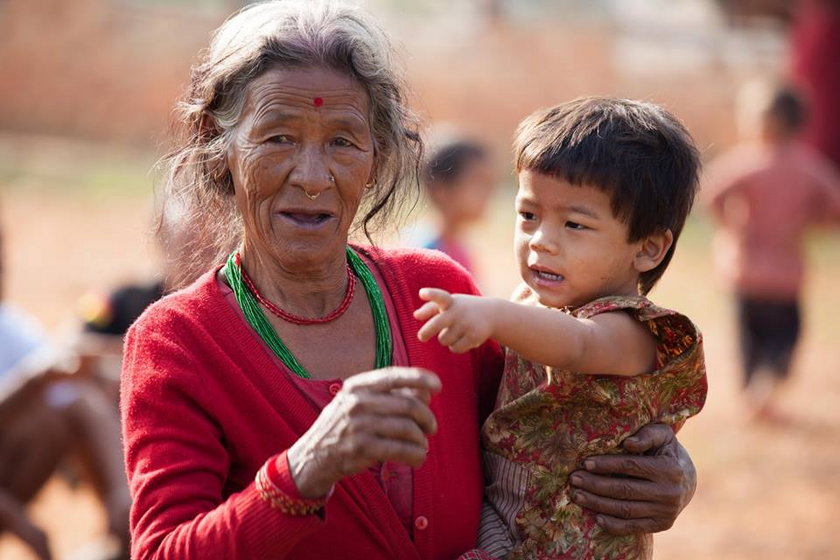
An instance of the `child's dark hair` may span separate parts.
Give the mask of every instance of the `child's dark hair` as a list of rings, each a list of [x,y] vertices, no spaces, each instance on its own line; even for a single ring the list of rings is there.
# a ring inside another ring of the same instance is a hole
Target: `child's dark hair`
[[[797,90],[787,86],[781,86],[773,93],[768,102],[765,114],[775,118],[785,129],[789,134],[794,134],[800,131],[804,126],[808,117],[808,113],[806,104],[804,100]]]
[[[424,162],[421,173],[421,179],[426,186],[448,185],[454,183],[471,163],[485,160],[488,156],[487,148],[477,143],[469,140],[458,140],[443,145],[431,151]]]
[[[528,170],[558,178],[574,185],[595,187],[609,194],[614,215],[628,224],[629,242],[638,241],[656,232],[670,230],[673,235],[673,243],[658,267],[639,275],[639,291],[646,295],[663,274],[673,256],[677,240],[693,204],[697,190],[700,165],[699,154],[689,133],[679,121],[662,108],[653,104],[630,100],[596,97],[582,98],[534,113],[519,125],[513,142],[516,173]]]

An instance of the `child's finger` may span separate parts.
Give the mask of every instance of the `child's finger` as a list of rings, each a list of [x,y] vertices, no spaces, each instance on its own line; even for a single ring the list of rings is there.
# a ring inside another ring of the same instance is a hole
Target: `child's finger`
[[[468,336],[462,336],[454,343],[449,346],[450,351],[458,354],[467,352],[471,350],[476,346]]]
[[[423,342],[426,342],[449,326],[447,317],[440,313],[438,313],[423,325],[418,332],[418,339]]]
[[[433,302],[428,302],[416,310],[413,315],[416,320],[422,321],[426,321],[440,312],[440,309],[437,303]]]
[[[453,302],[453,298],[451,294],[444,290],[436,288],[422,288],[419,293],[420,298],[426,301],[436,302],[442,311],[449,308]]]
[[[441,345],[448,347],[452,345],[464,336],[464,329],[456,325],[449,325],[438,334],[438,339]]]

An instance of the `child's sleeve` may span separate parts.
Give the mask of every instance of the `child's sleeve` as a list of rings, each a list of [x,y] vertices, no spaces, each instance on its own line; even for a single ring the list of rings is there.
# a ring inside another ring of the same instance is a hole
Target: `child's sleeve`
[[[675,433],[682,426],[686,419],[699,413],[705,402],[708,390],[702,336],[696,326],[685,316],[675,313],[647,320],[648,325],[657,341],[657,369],[649,379],[649,396],[651,408],[657,412],[658,420],[673,426]]]

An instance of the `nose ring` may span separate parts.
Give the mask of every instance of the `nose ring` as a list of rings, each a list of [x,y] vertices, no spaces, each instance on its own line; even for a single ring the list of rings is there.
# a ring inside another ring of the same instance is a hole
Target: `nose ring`
[[[311,200],[315,200],[316,199],[320,196],[321,192],[319,192],[315,194],[311,194],[304,188],[303,190],[306,197]],[[333,175],[331,173],[328,177],[328,181],[331,183],[335,183],[335,179]]]

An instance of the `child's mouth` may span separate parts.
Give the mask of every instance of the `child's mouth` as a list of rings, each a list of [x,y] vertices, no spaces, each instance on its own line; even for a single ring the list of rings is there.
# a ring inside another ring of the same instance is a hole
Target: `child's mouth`
[[[538,280],[555,283],[564,280],[564,278],[562,275],[556,274],[542,270],[532,269],[535,277]]]

